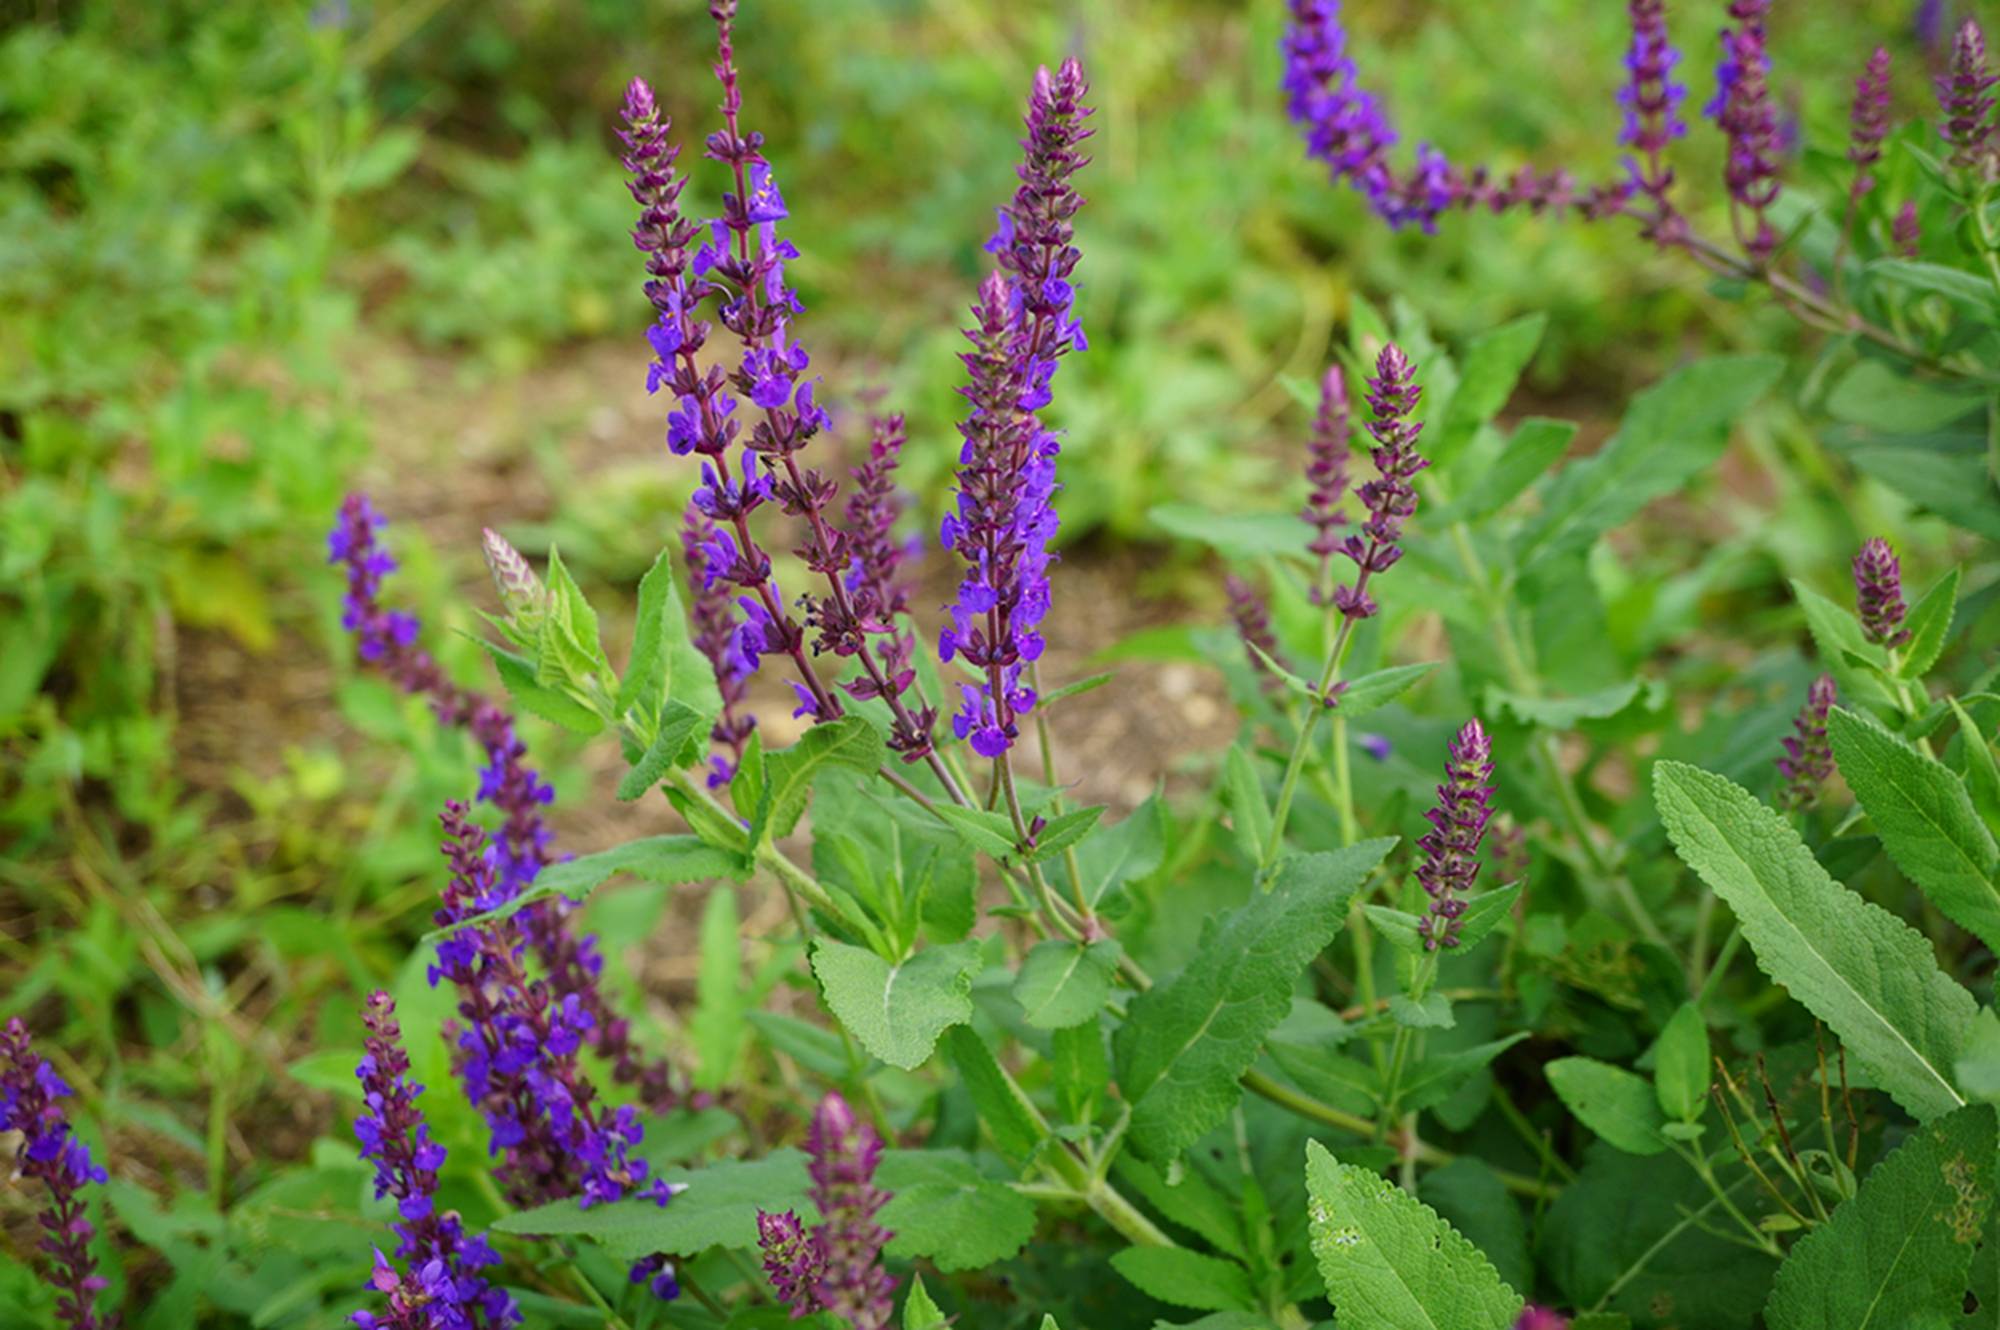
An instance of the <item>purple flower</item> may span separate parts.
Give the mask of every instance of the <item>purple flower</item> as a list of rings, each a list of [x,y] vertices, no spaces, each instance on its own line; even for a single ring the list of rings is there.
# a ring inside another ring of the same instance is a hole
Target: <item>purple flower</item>
[[[1359,86],[1358,72],[1350,54],[1338,0],[1290,0],[1291,19],[1282,42],[1285,64],[1283,83],[1288,113],[1304,132],[1308,155],[1326,164],[1335,182],[1347,182],[1379,210],[1386,207],[1393,180],[1385,155],[1398,138],[1376,98]]]
[[[1341,549],[1335,532],[1348,521],[1340,506],[1349,484],[1351,422],[1349,402],[1341,369],[1335,364],[1327,369],[1321,381],[1320,399],[1308,445],[1307,477],[1312,489],[1302,517],[1316,532],[1307,549],[1319,559],[1319,574],[1312,589],[1312,600],[1318,605],[1330,594],[1333,556]]]
[[[1904,623],[1906,609],[1903,597],[1899,559],[1886,540],[1878,537],[1867,540],[1851,562],[1856,594],[1858,615],[1868,641],[1893,649],[1907,642],[1911,635]]]
[[[1874,188],[1873,168],[1881,159],[1881,146],[1889,130],[1891,56],[1886,48],[1876,48],[1855,84],[1855,94],[1851,105],[1849,158],[1857,171],[1850,190],[1851,200],[1858,201]]]
[[[375,1197],[395,1199],[397,1209],[398,1257],[409,1262],[409,1272],[401,1275],[378,1249],[371,1286],[389,1296],[389,1318],[358,1311],[351,1320],[364,1329],[405,1325],[497,1330],[521,1323],[521,1315],[506,1290],[490,1286],[480,1271],[499,1263],[483,1236],[467,1236],[457,1212],[436,1210],[438,1175],[447,1153],[434,1141],[416,1101],[424,1088],[407,1080],[410,1064],[402,1047],[393,1001],[381,990],[369,997],[363,1019],[368,1031],[357,1075],[362,1083],[365,1108],[354,1125],[363,1158],[375,1161]]]
[[[1776,802],[1781,809],[1789,811],[1810,808],[1816,803],[1823,783],[1832,773],[1834,766],[1827,730],[1828,715],[1837,698],[1835,682],[1830,675],[1822,675],[1810,685],[1806,701],[1794,721],[1794,734],[1782,740],[1783,754],[1775,762],[1782,781]]]
[[[740,555],[734,540],[690,505],[685,515],[681,538],[689,573],[691,600],[689,611],[695,647],[709,660],[723,705],[709,736],[714,744],[708,783],[711,789],[727,785],[741,761],[743,748],[755,726],[755,718],[743,709],[755,661],[739,648],[736,613],[722,584]]]
[[[417,643],[418,620],[382,605],[381,578],[396,565],[380,542],[381,517],[364,495],[347,497],[329,541],[331,561],[346,566],[348,583],[346,624],[360,641],[359,657],[405,692],[427,696],[440,722],[468,732],[487,759],[480,771],[478,798],[502,816],[493,851],[500,892],[508,900],[527,890],[543,867],[555,860],[544,810],[554,799],[553,789],[528,765],[510,713],[486,696],[458,686]],[[629,1023],[614,1013],[599,984],[602,962],[594,935],[579,935],[571,925],[572,903],[558,896],[536,901],[517,916],[553,986],[560,995],[575,994],[593,1014],[596,1052],[612,1064],[617,1083],[635,1085],[642,1101],[661,1111],[678,1102],[668,1064],[644,1059],[631,1041]],[[539,605],[539,581],[512,547],[489,532],[485,550],[506,597],[508,584]]]
[[[1892,239],[1898,253],[1905,258],[1915,259],[1920,256],[1921,236],[1919,215],[1914,201],[1906,201],[1898,211],[1892,225]]]
[[[1629,0],[1628,9],[1631,37],[1625,61],[1628,77],[1617,96],[1625,117],[1618,141],[1634,153],[1628,168],[1636,189],[1652,200],[1658,216],[1646,223],[1647,233],[1664,245],[1681,237],[1685,228],[1668,197],[1675,175],[1663,158],[1667,147],[1688,132],[1679,110],[1688,90],[1673,76],[1682,56],[1668,37],[1665,0]]]
[[[1732,202],[1732,217],[1745,252],[1757,264],[1769,260],[1779,240],[1766,215],[1779,194],[1780,129],[1768,82],[1769,68],[1764,20],[1770,0],[1733,0],[1728,11],[1738,26],[1721,31],[1723,54],[1717,68],[1718,93],[1707,109],[1724,133],[1729,147],[1724,177]]]
[[[1246,646],[1246,655],[1266,694],[1274,695],[1283,690],[1283,680],[1273,671],[1270,661],[1279,659],[1277,642],[1272,630],[1268,608],[1254,589],[1240,577],[1230,574],[1225,579],[1224,587],[1231,615],[1239,636]]]
[[[1450,743],[1445,782],[1437,787],[1438,804],[1425,815],[1433,829],[1417,841],[1425,856],[1415,873],[1432,902],[1418,929],[1427,950],[1456,947],[1462,915],[1480,866],[1477,852],[1491,813],[1490,807],[1492,767],[1490,742],[1478,719],[1469,720]]]
[[[1514,1324],[1513,1330],[1568,1330],[1570,1320],[1551,1308],[1532,1303],[1525,1305]]]
[[[56,1313],[61,1324],[71,1330],[116,1330],[117,1314],[100,1318],[95,1307],[96,1295],[106,1287],[89,1248],[96,1229],[88,1217],[83,1188],[107,1181],[106,1171],[92,1162],[89,1150],[77,1137],[59,1101],[74,1093],[49,1062],[34,1053],[25,1023],[13,1017],[0,1030],[0,1133],[19,1133],[13,1164],[16,1175],[41,1182],[47,1202],[35,1219],[43,1234],[35,1244],[46,1259],[43,1277],[57,1292]]]
[[[824,1246],[808,1233],[796,1213],[788,1210],[778,1215],[760,1211],[757,1218],[758,1240],[763,1256],[763,1267],[779,1300],[789,1308],[794,1319],[802,1318],[822,1309],[817,1290],[824,1276]]]
[[[881,1251],[891,1236],[874,1218],[891,1196],[872,1182],[882,1151],[882,1141],[870,1125],[858,1119],[841,1095],[829,1091],[815,1111],[807,1145],[812,1188],[809,1194],[824,1218],[812,1235],[819,1252],[820,1275],[815,1291],[820,1306],[846,1319],[854,1330],[883,1330],[889,1324],[895,1280],[881,1267]]]
[[[1360,747],[1369,754],[1372,759],[1378,762],[1386,762],[1393,753],[1393,746],[1388,738],[1382,735],[1368,732],[1358,732],[1355,737]]]
[[[1984,34],[1976,20],[1968,18],[1954,36],[1948,72],[1937,79],[1937,91],[1944,122],[1940,132],[1952,148],[1951,163],[1958,167],[1990,169],[1990,147],[1994,132],[1992,117],[1994,98],[1989,94],[1997,78],[1988,69]]]
[[[1429,464],[1415,449],[1423,426],[1412,418],[1421,396],[1412,367],[1399,348],[1390,343],[1378,356],[1376,376],[1370,380],[1369,402],[1375,416],[1366,428],[1377,443],[1370,455],[1378,474],[1356,491],[1369,516],[1358,532],[1348,535],[1340,550],[1357,565],[1356,582],[1333,591],[1332,604],[1351,619],[1372,617],[1378,610],[1366,587],[1372,575],[1389,570],[1401,557],[1400,542],[1404,525],[1419,504],[1411,479]]]

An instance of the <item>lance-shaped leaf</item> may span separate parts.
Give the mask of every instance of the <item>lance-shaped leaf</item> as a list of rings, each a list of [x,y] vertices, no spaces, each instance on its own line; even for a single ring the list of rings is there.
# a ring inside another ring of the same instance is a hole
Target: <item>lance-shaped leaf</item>
[[[1431,1208],[1370,1170],[1338,1162],[1316,1141],[1307,1142],[1307,1178],[1311,1245],[1342,1330],[1500,1330],[1511,1325],[1523,1306],[1522,1297],[1507,1285],[1482,1253]]]
[[[1652,1085],[1629,1071],[1580,1055],[1551,1061],[1546,1068],[1547,1080],[1573,1114],[1601,1138],[1617,1148],[1633,1155],[1661,1154],[1668,1146],[1660,1131],[1664,1119]]]
[[[875,1180],[892,1196],[877,1218],[894,1235],[885,1249],[890,1256],[905,1259],[927,1258],[944,1271],[983,1269],[1013,1258],[1033,1235],[1036,1213],[1033,1201],[996,1180],[983,1175],[965,1155],[949,1150],[887,1151]]]
[[[671,698],[710,718],[720,710],[720,697],[712,668],[691,639],[671,554],[663,549],[640,583],[632,650],[618,690],[617,707],[621,714],[635,707],[648,716],[657,713],[663,700]]]
[[[941,1033],[972,1018],[971,975],[978,962],[977,943],[967,942],[926,948],[893,965],[874,952],[822,937],[814,943],[812,964],[833,1013],[870,1053],[893,1066],[912,1070],[928,1059]]]
[[[1990,950],[2000,951],[2000,889],[1995,889],[1994,872],[2000,851],[1974,807],[1964,783],[1954,772],[1869,720],[1844,709],[1835,709],[1829,717],[1829,733],[1840,772],[1860,800],[1890,857],[1945,915],[1984,941]]]
[[[1021,1005],[1029,1025],[1044,1029],[1065,1028],[1092,1019],[1105,1004],[1122,950],[1116,940],[1104,939],[1089,944],[1053,937],[1031,948],[1012,987],[1013,996]]]
[[[1134,999],[1115,1040],[1119,1085],[1132,1107],[1131,1137],[1142,1153],[1161,1160],[1173,1158],[1224,1119],[1240,1097],[1239,1078],[1250,1068],[1266,1035],[1286,1016],[1298,974],[1339,932],[1353,894],[1395,842],[1379,838],[1335,852],[1295,856],[1281,863],[1273,886],[1207,929],[1195,956],[1180,974]]]
[[[1923,1325],[1955,1325],[1963,1312],[1969,1267],[1993,1202],[1996,1131],[1993,1108],[1975,1104],[1932,1122],[1869,1172],[1855,1197],[1835,1210],[1829,1221],[1800,1240],[1779,1270],[1765,1313],[1770,1330],[1892,1330]]]
[[[829,766],[871,773],[882,763],[886,748],[879,733],[862,717],[850,716],[813,727],[792,747],[767,755],[765,800],[760,801],[752,831],[752,845],[761,844],[763,836],[783,837],[793,831],[805,809],[813,780]]]
[[[1205,1311],[1251,1311],[1258,1305],[1248,1274],[1238,1263],[1176,1246],[1132,1247],[1112,1254],[1111,1265],[1142,1292],[1169,1305]]]
[[[1829,1026],[1889,1094],[1916,1117],[1927,1120],[1964,1105],[1952,1072],[1977,1009],[1971,994],[1942,972],[1928,940],[1893,915],[1842,887],[1828,875],[1786,820],[1724,777],[1676,762],[1662,761],[1654,768],[1655,801],[1677,853],[1732,909],[1763,970]]]
[[[747,1248],[757,1244],[756,1215],[760,1209],[776,1212],[794,1208],[809,1224],[819,1217],[806,1195],[810,1183],[804,1154],[785,1148],[755,1161],[724,1161],[695,1169],[671,1168],[659,1175],[680,1189],[667,1207],[638,1198],[583,1209],[573,1200],[558,1201],[502,1217],[492,1227],[504,1233],[588,1237],[622,1259],[636,1259],[655,1252],[689,1256],[715,1246]]]

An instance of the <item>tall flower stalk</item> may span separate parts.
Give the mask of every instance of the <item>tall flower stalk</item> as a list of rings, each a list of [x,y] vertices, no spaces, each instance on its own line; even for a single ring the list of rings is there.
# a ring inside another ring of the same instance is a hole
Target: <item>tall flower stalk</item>
[[[873,1181],[882,1151],[881,1139],[836,1092],[829,1092],[815,1109],[807,1143],[810,1195],[823,1220],[807,1231],[795,1212],[758,1213],[758,1231],[765,1269],[775,1291],[796,1318],[818,1311],[834,1312],[855,1330],[885,1330],[891,1321],[895,1281],[881,1265],[881,1252],[891,1235],[875,1218],[891,1197]]]
[[[0,1133],[19,1133],[11,1167],[18,1176],[39,1182],[46,1199],[35,1220],[42,1233],[36,1244],[44,1259],[43,1277],[57,1292],[56,1315],[66,1330],[115,1330],[120,1321],[116,1314],[100,1317],[96,1309],[97,1294],[107,1287],[89,1247],[96,1230],[87,1215],[86,1187],[107,1181],[106,1171],[94,1163],[87,1145],[79,1140],[60,1101],[74,1093],[49,1062],[35,1053],[24,1021],[12,1017],[0,1031]]]
[[[1419,934],[1427,951],[1458,946],[1462,915],[1480,867],[1478,851],[1489,820],[1493,767],[1490,741],[1477,718],[1468,721],[1450,742],[1445,781],[1437,787],[1437,804],[1425,814],[1432,829],[1417,842],[1425,856],[1415,873],[1431,902],[1419,925]]]
[[[1810,685],[1806,701],[1794,721],[1794,733],[1782,740],[1782,754],[1775,762],[1781,782],[1776,801],[1779,808],[1788,811],[1810,809],[1817,801],[1822,787],[1835,768],[1828,735],[1828,716],[1837,699],[1835,680],[1829,675],[1822,675]]]
[[[343,624],[356,637],[358,658],[405,692],[426,696],[441,723],[468,732],[487,759],[479,774],[478,799],[500,814],[502,821],[493,844],[496,869],[496,906],[518,897],[555,858],[544,811],[554,798],[553,790],[528,763],[510,712],[487,696],[456,684],[419,643],[420,621],[382,600],[382,580],[398,566],[381,539],[382,518],[366,495],[348,495],[328,539],[329,561],[343,568],[347,579]],[[629,1022],[617,1014],[601,987],[602,958],[594,935],[579,934],[572,924],[573,904],[562,897],[534,901],[516,916],[555,993],[575,997],[592,1016],[592,1048],[612,1065],[615,1082],[633,1086],[643,1103],[660,1112],[679,1102],[668,1063],[643,1057],[632,1039]],[[504,605],[522,622],[532,624],[546,608],[546,593],[523,558],[497,534],[485,532],[484,549]]]

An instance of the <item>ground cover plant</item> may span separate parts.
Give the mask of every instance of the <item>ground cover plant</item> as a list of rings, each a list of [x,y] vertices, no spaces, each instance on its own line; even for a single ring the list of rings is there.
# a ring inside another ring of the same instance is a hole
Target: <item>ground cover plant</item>
[[[749,46],[766,10],[713,0],[676,85],[706,65],[712,97],[626,85],[615,121],[632,295],[648,319],[625,356],[685,505],[647,507],[637,586],[597,584],[506,515],[475,540],[490,581],[464,616],[427,580],[397,484],[334,499],[320,450],[297,453],[364,741],[412,763],[353,838],[424,849],[393,889],[336,880],[326,901],[243,908],[193,943],[82,848],[71,871],[107,909],[79,920],[87,947],[31,935],[0,1042],[2,1314],[25,1325],[814,1326],[1589,1327],[1975,1326],[2000,1315],[2000,1029],[1992,983],[2000,932],[2000,696],[1993,653],[2000,126],[1977,19],[1952,26],[1903,123],[1886,47],[1861,67],[1842,148],[1791,167],[1763,2],[1718,9],[1722,205],[1687,203],[1673,160],[1689,73],[1659,0],[1630,4],[1621,173],[1582,187],[1560,172],[1459,169],[1428,146],[1398,168],[1389,116],[1331,0],[1289,0],[1275,69],[1308,153],[1392,227],[1447,231],[1479,208],[1638,221],[1641,239],[1804,326],[1761,347],[1684,348],[1589,436],[1527,403],[1546,314],[1440,334],[1414,301],[1354,298],[1308,374],[1285,377],[1287,485],[1177,495],[1147,514],[1207,587],[1208,623],[1142,629],[1079,669],[1060,614],[1086,552],[1064,541],[1081,364],[1114,352],[1093,322],[1090,218],[1111,144],[1088,50],[1019,70],[1020,142],[965,280],[948,438],[819,344],[810,193],[780,171]],[[1137,796],[1099,803],[1074,739],[1094,712],[1136,704],[1119,677],[1197,662],[1221,678],[1230,710],[1214,746],[1137,770]],[[106,993],[91,1016],[199,1055],[208,1099],[192,1114],[133,1092],[60,1010],[71,991]],[[666,921],[694,935],[692,992],[663,1004],[639,963]],[[76,988],[68,958],[116,974],[124,947],[143,954],[157,990]],[[239,1009],[267,986],[314,1028],[278,1044]],[[221,959],[262,925],[313,980]],[[109,823],[23,768],[13,780],[101,840]],[[245,1062],[315,1096],[293,1116],[266,1111]],[[94,627],[42,638],[96,691]],[[35,595],[86,605],[46,541]],[[67,694],[37,707],[47,728],[118,712]],[[612,806],[594,849],[563,830],[572,804]],[[186,1152],[120,1158],[135,1123]],[[128,813],[154,793],[138,772],[111,796]],[[198,1015],[194,1045],[175,1045],[177,1007]]]

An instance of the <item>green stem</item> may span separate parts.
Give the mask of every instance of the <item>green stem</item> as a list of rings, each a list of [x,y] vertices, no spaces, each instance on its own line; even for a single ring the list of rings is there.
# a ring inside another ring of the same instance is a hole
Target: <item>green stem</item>
[[[1284,832],[1300,775],[1310,749],[1320,716],[1327,709],[1322,701],[1306,699],[1306,713],[1301,721],[1286,767],[1266,844],[1258,865],[1258,877],[1263,878],[1277,861],[1282,845]],[[1352,640],[1356,618],[1343,617],[1327,655],[1315,690],[1317,698],[1323,699],[1336,681]],[[1366,573],[1357,582],[1365,589]]]

